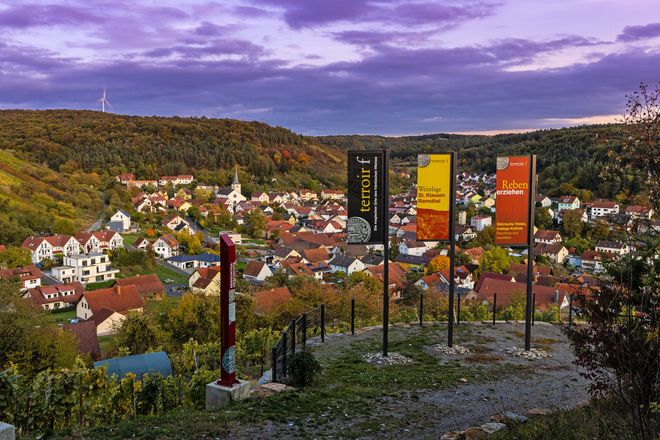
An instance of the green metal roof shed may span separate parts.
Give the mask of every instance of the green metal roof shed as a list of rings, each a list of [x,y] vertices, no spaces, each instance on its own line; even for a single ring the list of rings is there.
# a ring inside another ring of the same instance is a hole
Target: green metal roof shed
[[[170,360],[168,356],[164,351],[159,352],[155,352],[103,360],[94,363],[95,368],[103,366],[107,367],[108,376],[117,375],[120,379],[124,377],[129,373],[134,373],[139,380],[145,374],[159,374],[164,377],[172,376],[172,368]]]

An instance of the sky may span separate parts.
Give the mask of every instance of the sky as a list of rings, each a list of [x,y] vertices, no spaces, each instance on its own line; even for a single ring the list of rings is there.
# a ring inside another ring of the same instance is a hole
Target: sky
[[[229,0],[215,2],[206,0],[0,0],[0,108],[44,109],[57,108],[100,110],[99,98],[105,86],[111,112],[134,115],[170,115],[258,120],[306,134],[370,134],[399,135],[444,132],[467,133],[497,133],[616,121],[625,109],[625,96],[643,82],[660,82],[660,6],[657,0]]]

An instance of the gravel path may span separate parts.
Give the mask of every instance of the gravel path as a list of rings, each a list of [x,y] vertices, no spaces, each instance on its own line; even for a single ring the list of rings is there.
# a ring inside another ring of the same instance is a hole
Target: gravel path
[[[311,415],[304,426],[269,422],[261,426],[245,427],[232,433],[229,438],[259,438],[263,436],[274,438],[289,438],[438,439],[448,431],[459,430],[489,422],[490,417],[508,411],[523,415],[532,408],[552,409],[566,409],[588,401],[588,382],[578,374],[571,349],[560,327],[539,322],[533,329],[532,345],[549,353],[552,357],[536,360],[528,360],[508,355],[504,350],[514,346],[520,347],[523,341],[524,323],[502,323],[495,325],[471,323],[462,325],[455,333],[455,343],[470,349],[470,354],[445,355],[435,346],[425,346],[425,352],[439,358],[439,368],[448,363],[470,366],[480,364],[486,367],[496,364],[524,366],[524,372],[475,383],[460,381],[453,388],[433,390],[411,390],[408,394],[396,399],[385,398],[374,404],[370,415],[360,419],[348,417],[318,427],[319,414]],[[354,336],[342,335],[330,335],[322,345],[315,344],[314,353],[322,361],[336,356],[337,351],[356,341],[382,337],[378,328]],[[391,337],[402,338],[417,333],[419,328],[392,328]],[[439,345],[446,339],[446,324],[437,326]]]

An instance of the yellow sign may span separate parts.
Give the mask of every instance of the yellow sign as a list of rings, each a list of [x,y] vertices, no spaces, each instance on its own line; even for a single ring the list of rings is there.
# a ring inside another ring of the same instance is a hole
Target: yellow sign
[[[449,227],[451,195],[451,154],[419,154],[418,159],[417,211],[417,241],[449,241]]]

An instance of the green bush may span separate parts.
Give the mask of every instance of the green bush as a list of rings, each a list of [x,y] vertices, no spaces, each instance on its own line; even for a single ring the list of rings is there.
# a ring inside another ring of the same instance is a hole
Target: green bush
[[[307,351],[300,352],[297,352],[287,356],[287,381],[290,385],[298,387],[303,387],[309,384],[313,383],[318,373],[320,373],[322,368],[311,352]]]

